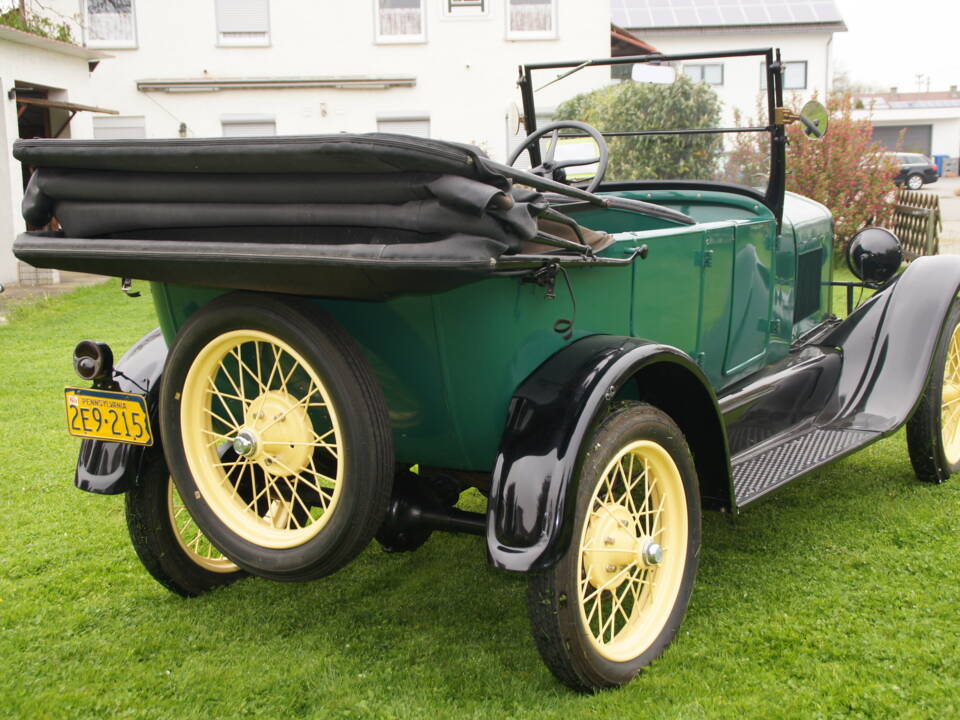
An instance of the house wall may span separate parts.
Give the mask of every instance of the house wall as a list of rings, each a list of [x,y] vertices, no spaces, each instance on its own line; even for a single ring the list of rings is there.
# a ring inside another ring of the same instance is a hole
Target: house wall
[[[679,54],[691,52],[706,52],[773,47],[781,49],[783,61],[807,61],[807,85],[806,89],[785,91],[785,101],[803,102],[816,95],[822,100],[829,86],[832,75],[832,32],[778,32],[774,30],[759,32],[690,33],[648,32],[637,30],[636,34],[665,54]],[[733,123],[733,110],[738,108],[745,118],[756,117],[758,102],[765,102],[765,91],[761,91],[761,59],[754,57],[747,59],[724,59],[724,85],[713,87],[724,104],[723,113],[724,123]]]
[[[507,149],[506,116],[510,102],[520,102],[515,83],[519,63],[607,56],[609,52],[609,0],[558,0],[556,39],[506,40],[506,0],[491,0],[485,18],[448,18],[443,15],[444,0],[426,0],[426,42],[381,45],[375,42],[375,5],[373,1],[293,3],[275,0],[270,4],[270,45],[266,47],[218,47],[214,0],[166,0],[162,3],[134,0],[138,40],[136,49],[106,49],[117,58],[102,65],[93,78],[94,104],[120,109],[121,115],[146,117],[146,137],[177,137],[181,122],[186,124],[188,136],[221,136],[223,116],[275,116],[277,134],[375,132],[378,118],[429,116],[431,137],[478,144],[499,160]],[[194,92],[138,92],[136,80],[161,78],[329,76],[333,75],[415,75],[416,87],[381,89],[271,89]],[[598,74],[585,73],[560,87],[567,94],[597,85]],[[53,4],[64,16],[79,12],[78,0],[56,0]],[[563,99],[550,88],[537,103],[550,108]]]
[[[89,73],[86,59],[16,42],[0,39],[0,104],[3,108],[0,112],[0,284],[17,279],[17,262],[11,251],[14,238],[25,229],[20,207],[23,195],[21,164],[12,157],[12,145],[19,136],[16,100],[7,97],[7,93],[17,81],[48,86],[57,89],[50,92],[50,99],[89,103]],[[61,137],[89,137],[91,133],[91,121],[89,113],[78,113]],[[57,127],[67,117],[62,113],[56,113],[52,120]]]

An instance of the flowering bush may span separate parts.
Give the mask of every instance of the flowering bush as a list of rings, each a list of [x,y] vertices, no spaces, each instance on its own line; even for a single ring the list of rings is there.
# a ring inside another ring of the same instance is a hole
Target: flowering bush
[[[828,131],[824,138],[808,138],[803,131],[803,125],[797,122],[787,126],[788,144],[786,153],[787,189],[820,202],[832,212],[835,224],[835,258],[840,260],[851,237],[866,224],[885,224],[892,216],[894,186],[892,180],[898,170],[898,164],[882,145],[872,140],[872,123],[867,119],[853,119],[854,99],[851,94],[835,94],[828,99],[827,106],[830,115]],[[738,134],[729,155],[724,180],[751,185],[750,178],[766,172],[769,156],[767,136],[760,134]],[[740,114],[736,112],[737,125],[741,124]],[[748,125],[763,124],[750,119]]]
[[[827,206],[832,212],[835,224],[835,255],[841,256],[852,235],[867,224],[883,224],[890,221],[893,210],[893,179],[899,167],[894,157],[881,145],[872,139],[872,123],[867,119],[853,119],[854,100],[850,94],[832,96],[827,104],[830,115],[828,132],[823,139],[808,138],[804,133],[802,123],[793,123],[787,127],[789,143],[787,151],[787,189],[811,198]]]

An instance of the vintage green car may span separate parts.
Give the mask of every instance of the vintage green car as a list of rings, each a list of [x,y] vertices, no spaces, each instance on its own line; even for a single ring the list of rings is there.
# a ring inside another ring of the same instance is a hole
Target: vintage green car
[[[960,464],[960,259],[923,257],[902,271],[897,238],[881,228],[867,229],[851,243],[851,265],[874,294],[843,321],[831,309],[833,230],[830,213],[816,202],[785,192],[785,123],[802,122],[811,135],[823,135],[827,116],[784,108],[779,53],[765,48],[725,54],[759,64],[765,73],[768,121],[758,128],[599,129],[571,119],[536,128],[534,75],[571,75],[585,68],[675,62],[724,55],[650,56],[524,66],[519,77],[527,137],[521,144],[534,167],[530,172],[495,162],[473,146],[384,134],[270,138],[101,141],[18,141],[14,155],[35,170],[23,205],[26,220],[38,228],[57,218],[60,230],[21,234],[14,252],[32,265],[98,273],[150,282],[159,323],[115,365],[107,344],[83,340],[73,353],[76,371],[93,386],[64,390],[69,431],[83,438],[75,484],[90,493],[126,493],[130,536],[151,575],[176,593],[197,594],[247,573],[282,581],[314,580],[342,568],[375,538],[389,551],[414,551],[436,530],[484,534],[490,564],[529,576],[529,612],[541,657],[561,681],[580,690],[622,685],[662,653],[678,630],[693,591],[701,543],[701,508],[735,512],[796,478],[907,426],[911,460],[922,481],[943,482]],[[716,178],[603,181],[609,153],[630,138],[732,137],[735,132],[757,133],[770,143],[765,190]],[[586,139],[596,156],[561,159],[557,149],[571,138]],[[467,487],[488,498],[483,515],[455,507]],[[591,180],[567,183],[566,168],[576,166],[593,166]]]

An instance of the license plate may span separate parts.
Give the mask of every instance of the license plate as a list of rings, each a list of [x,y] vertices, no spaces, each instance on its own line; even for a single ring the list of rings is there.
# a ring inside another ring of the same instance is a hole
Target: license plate
[[[149,446],[153,444],[145,396],[137,394],[84,388],[66,387],[65,396],[68,432],[77,437]]]

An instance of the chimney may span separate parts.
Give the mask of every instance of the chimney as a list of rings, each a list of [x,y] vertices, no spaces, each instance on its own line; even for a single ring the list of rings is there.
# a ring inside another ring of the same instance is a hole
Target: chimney
[[[897,93],[898,88],[895,86],[894,86],[890,88],[890,94],[892,95],[896,95]]]
[[[958,86],[956,85],[951,85],[949,90],[951,97],[956,97],[958,94]]]

